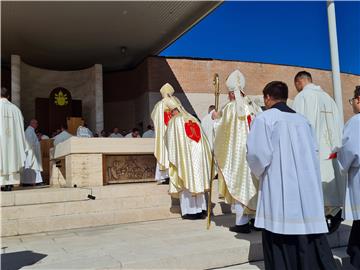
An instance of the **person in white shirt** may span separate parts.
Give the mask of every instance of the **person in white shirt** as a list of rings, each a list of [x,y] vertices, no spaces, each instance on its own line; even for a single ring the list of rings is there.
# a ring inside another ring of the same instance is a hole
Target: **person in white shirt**
[[[80,137],[89,138],[93,137],[93,133],[88,129],[90,128],[88,128],[86,123],[83,123],[85,124],[79,126],[77,130],[77,137]]]
[[[58,145],[59,143],[63,142],[72,137],[72,136],[67,130],[67,124],[66,126],[65,124],[61,126],[61,132],[57,135],[54,137],[54,146]]]
[[[141,138],[139,129],[135,128],[134,129],[133,127],[132,132],[128,133],[125,137],[126,138]]]
[[[310,123],[304,116],[298,114],[286,105],[288,94],[288,86],[284,83],[277,80],[266,85],[263,91],[264,99],[267,110],[257,115],[251,126],[247,141],[247,161],[252,172],[259,180],[258,200],[255,221],[255,226],[262,229],[262,241],[265,265],[265,269],[269,270],[290,269],[288,270],[314,269],[333,270],[337,269],[326,235],[328,231],[326,220],[324,214],[324,204],[316,138]]]
[[[142,138],[155,138],[155,136],[154,127],[152,125],[148,125],[147,127],[148,129],[145,133],[144,131]]]
[[[120,133],[118,128],[114,128],[113,131],[114,132],[110,134],[109,137],[114,138],[123,138],[123,135]]]
[[[344,211],[344,216],[346,220],[353,220],[352,230],[351,231],[348,244],[347,252],[350,256],[351,263],[356,269],[360,269],[360,86],[357,86],[354,92],[354,97],[349,100],[355,114],[347,123],[344,129],[343,136],[343,145],[337,153],[337,158],[342,172],[346,174],[347,178],[346,185],[346,191]]]

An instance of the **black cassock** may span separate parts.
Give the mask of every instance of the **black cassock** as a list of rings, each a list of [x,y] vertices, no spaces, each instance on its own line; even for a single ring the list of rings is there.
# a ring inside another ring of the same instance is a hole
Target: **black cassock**
[[[273,233],[269,231],[263,230],[262,235],[262,240],[265,265],[265,270],[336,270],[337,267],[325,234],[295,235],[286,235]]]
[[[356,269],[360,269],[360,220],[356,220],[358,221],[353,221],[353,223],[350,235],[349,240],[347,251],[348,255],[349,253],[351,263]]]

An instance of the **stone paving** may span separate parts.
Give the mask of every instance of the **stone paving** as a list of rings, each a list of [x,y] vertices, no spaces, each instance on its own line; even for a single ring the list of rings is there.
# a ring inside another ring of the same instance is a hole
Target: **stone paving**
[[[261,269],[261,262],[245,265],[250,261],[262,261],[262,253],[260,233],[254,232],[248,235],[241,235],[228,231],[228,227],[234,222],[234,215],[226,215],[215,217],[210,230],[205,230],[206,220],[196,220],[196,221],[177,219],[144,222],[88,228],[18,236],[2,238],[2,269],[53,269],[189,269],[207,269],[231,266],[223,269]],[[345,246],[350,227],[345,223],[338,232],[330,237],[329,241],[333,247]]]

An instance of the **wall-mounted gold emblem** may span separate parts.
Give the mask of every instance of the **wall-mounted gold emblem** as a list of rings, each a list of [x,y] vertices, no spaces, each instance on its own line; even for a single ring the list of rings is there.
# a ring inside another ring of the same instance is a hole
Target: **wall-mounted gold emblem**
[[[66,92],[65,94],[60,90],[57,94],[56,92],[54,96],[55,104],[58,106],[65,106],[69,103],[68,98]]]

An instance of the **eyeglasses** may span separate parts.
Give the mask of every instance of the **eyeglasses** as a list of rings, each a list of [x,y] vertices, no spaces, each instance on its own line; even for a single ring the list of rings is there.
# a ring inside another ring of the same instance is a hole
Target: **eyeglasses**
[[[360,98],[358,97],[352,97],[354,98],[350,98],[349,101],[350,105],[353,105],[355,99]]]

